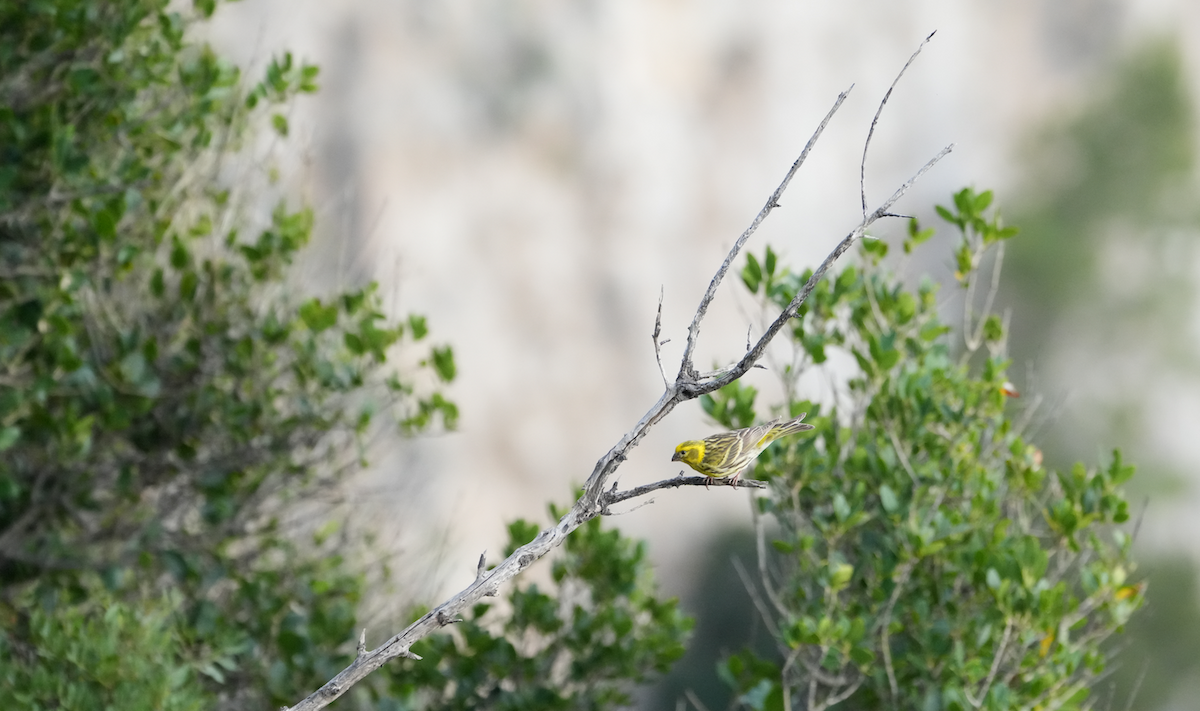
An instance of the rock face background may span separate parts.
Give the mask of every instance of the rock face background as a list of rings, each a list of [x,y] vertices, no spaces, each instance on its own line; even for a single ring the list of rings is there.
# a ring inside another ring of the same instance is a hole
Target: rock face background
[[[948,142],[958,146],[898,207],[936,223],[930,207],[964,185],[996,189],[1001,207],[1018,200],[1029,183],[1021,148],[1028,135],[1082,103],[1129,50],[1155,34],[1175,39],[1192,90],[1200,79],[1200,5],[1188,0],[850,0],[830,4],[755,0],[387,0],[246,0],[221,9],[210,32],[222,51],[253,68],[284,48],[321,65],[321,91],[291,115],[293,142],[303,159],[280,167],[285,183],[317,206],[322,235],[302,279],[324,285],[377,279],[400,313],[427,313],[434,337],[454,345],[460,376],[451,393],[463,412],[457,433],[383,446],[356,490],[364,516],[376,517],[421,598],[468,582],[479,551],[500,549],[505,522],[519,516],[544,522],[546,501],[568,502],[597,459],[657,398],[661,385],[649,340],[659,291],[663,290],[664,359],[672,373],[691,313],[718,264],[800,151],[840,90],[856,87],[784,199],[749,247],[758,254],[768,243],[797,271],[816,263],[859,219],[858,170],[863,141],[879,100],[913,50],[934,29],[938,33],[902,80],[883,115],[866,165],[868,202],[875,205]],[[749,521],[746,495],[720,491],[671,491],[616,522],[631,534],[648,537],[666,590],[684,592],[716,535]],[[748,326],[761,332],[762,317],[734,277],[724,285],[702,334],[698,363],[727,362],[742,352]],[[676,474],[668,458],[675,442],[714,431],[694,404],[678,410],[639,446],[622,471],[622,484],[637,484]],[[1177,390],[1185,404],[1155,435],[1178,450],[1177,469],[1196,471],[1200,396]],[[1093,387],[1102,373],[1085,382],[1044,343],[1041,383],[1055,396]],[[1190,482],[1187,495],[1145,522],[1149,543],[1170,541],[1198,502]],[[944,242],[933,242],[910,269],[944,275],[950,258]],[[757,371],[764,413],[776,391],[770,373]],[[883,238],[904,228],[899,222],[876,231]],[[1112,441],[1096,439],[1084,455]]]

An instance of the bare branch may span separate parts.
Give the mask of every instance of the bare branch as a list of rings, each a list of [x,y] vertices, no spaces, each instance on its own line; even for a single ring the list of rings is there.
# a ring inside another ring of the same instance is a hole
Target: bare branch
[[[1143,661],[1143,664],[1133,688],[1131,689],[1125,709],[1125,711],[1131,711],[1135,699],[1144,680],[1150,660],[1148,658]]]
[[[687,394],[693,397],[717,390],[744,375],[762,355],[769,344],[788,321],[795,316],[799,308],[812,292],[828,270],[850,247],[862,235],[866,228],[882,217],[889,215],[888,209],[911,188],[913,184],[938,162],[954,149],[954,145],[950,143],[924,165],[917,173],[893,193],[891,197],[872,213],[857,227],[845,237],[825,259],[788,306],[772,324],[751,350],[736,364],[713,379],[688,388]]]
[[[890,631],[891,617],[902,590],[915,564],[912,560],[902,565],[898,575],[894,577],[894,587],[883,616],[880,621],[881,633],[881,647],[892,700],[893,708],[897,708],[899,690],[890,649]]]
[[[891,422],[888,421],[885,429],[903,467],[913,482],[914,486],[919,485],[919,479],[909,459],[905,450],[896,434]]]
[[[741,561],[735,557],[732,560],[736,571],[753,603],[760,615],[765,625],[775,638],[779,638],[779,630],[771,613],[759,595],[757,589]]]
[[[975,279],[969,282],[965,297],[964,312],[964,342],[967,357],[974,353],[982,344],[986,322],[991,313],[992,308],[1000,286],[1000,278],[1005,252],[1005,241],[1000,241],[992,267],[991,283],[982,308],[974,325],[971,324],[971,313],[973,309],[975,297],[974,293]]]
[[[615,486],[603,495],[600,500],[603,508],[662,489],[685,486],[722,487],[766,489],[768,485],[762,481],[740,478],[734,483],[731,478],[715,479],[703,475],[685,476],[681,474],[675,477],[644,485],[623,491],[615,491]]]
[[[685,691],[686,698],[696,707],[697,711],[708,711],[707,707],[703,704],[691,689]]]
[[[665,389],[670,389],[670,384],[663,366],[661,356],[661,347],[662,343],[658,340],[661,334],[661,323],[662,307],[664,295],[664,290],[660,286],[660,297],[657,310],[654,329],[652,336],[656,360]]]
[[[860,191],[863,221],[866,222],[867,212],[867,205],[865,193],[865,165],[870,143],[880,116],[889,99],[892,92],[905,72],[921,52],[923,48],[932,38],[936,32],[936,29],[925,38],[914,52],[898,74],[884,96],[871,123],[867,138],[864,143],[863,155],[860,164]],[[886,215],[894,217],[905,217],[901,215]]]
[[[1148,507],[1149,502],[1149,498],[1147,495],[1144,499],[1130,536],[1130,541],[1136,541],[1144,519],[1144,515]]]
[[[688,339],[682,359],[678,380],[696,376],[692,363],[695,345],[700,323],[704,317],[719,285],[733,262],[746,242],[775,207],[779,206],[779,199],[832,118],[852,89],[853,85],[845,91],[841,93],[779,185],[750,225],[737,240],[715,275],[701,301],[688,331]]]
[[[476,581],[477,583],[482,580],[486,572],[486,549],[480,556],[477,564],[476,575]]]
[[[758,511],[758,507],[754,504],[752,511],[756,536],[756,555],[758,559],[759,575],[768,598],[779,615],[787,615],[787,610],[774,586],[767,567],[767,560],[765,544],[765,532],[761,516]]]
[[[831,695],[825,699],[824,703],[818,709],[824,709],[835,705],[848,698],[859,689],[865,680],[865,676],[860,676],[855,682],[847,687],[842,691],[836,694]]]
[[[1001,664],[1013,631],[1014,623],[1011,617],[1006,622],[1006,626],[990,669],[977,698],[973,697],[969,689],[963,689],[969,703],[976,708],[980,708],[985,701],[989,690],[995,678]]]

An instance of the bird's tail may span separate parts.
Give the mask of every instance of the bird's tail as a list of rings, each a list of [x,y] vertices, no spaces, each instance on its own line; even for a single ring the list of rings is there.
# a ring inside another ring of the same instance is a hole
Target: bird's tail
[[[774,423],[771,429],[772,438],[775,439],[802,431],[814,429],[813,425],[802,422],[807,413],[803,413],[799,416],[785,422],[781,422],[782,418]]]

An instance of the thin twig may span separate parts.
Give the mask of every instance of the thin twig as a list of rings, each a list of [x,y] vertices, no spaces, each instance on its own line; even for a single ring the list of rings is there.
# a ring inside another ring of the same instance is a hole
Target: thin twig
[[[885,429],[903,467],[909,475],[915,487],[920,484],[916,473],[903,447],[890,422],[887,422]]]
[[[828,696],[822,704],[823,705],[812,711],[819,711],[835,705],[846,699],[858,690],[865,680],[865,677],[860,676],[858,680],[841,692]]]
[[[980,708],[986,700],[987,695],[998,671],[1004,655],[1014,627],[1013,619],[1010,617],[1006,622],[1006,626],[989,672],[980,690],[978,698],[974,698],[969,690],[964,688],[964,693],[968,701],[976,708]]]
[[[652,338],[656,360],[665,389],[670,389],[670,384],[663,366],[661,356],[661,344],[659,340],[661,333],[661,319],[664,294],[664,289],[660,285],[660,295]]]
[[[685,695],[690,702],[697,708],[697,711],[708,711],[707,707],[697,698],[693,691],[690,688],[685,691]]]
[[[999,290],[1001,272],[1004,258],[1005,242],[1000,240],[992,266],[992,277],[982,310],[979,314],[974,326],[964,333],[964,344],[968,355],[975,352],[982,344],[987,320],[991,313],[994,301]],[[969,314],[973,306],[974,296],[974,279],[968,286],[964,317],[964,326],[969,326],[970,322]]]
[[[821,122],[784,178],[750,225],[736,241],[725,260],[714,276],[702,299],[688,330],[688,339],[683,356],[679,375],[681,380],[688,376],[695,377],[696,373],[692,367],[692,359],[699,330],[699,325],[716,293],[718,287],[740,250],[774,208],[779,205],[779,199],[834,115],[853,88],[853,84],[846,91],[839,94],[832,107]]]
[[[482,580],[486,572],[486,549],[480,556],[477,564],[476,577],[476,582]]]
[[[787,611],[769,575],[765,545],[765,533],[762,517],[759,513],[757,503],[752,501],[752,513],[756,534],[756,553],[758,560],[759,576],[769,600],[780,615],[786,615]]]
[[[779,640],[780,635],[774,619],[770,612],[759,595],[756,587],[741,561],[734,556],[732,561],[742,583],[764,623],[774,637]]]
[[[936,32],[936,29],[924,39],[900,71],[883,97],[871,123],[867,138],[864,143],[863,155],[860,164],[860,191],[863,221],[867,216],[867,206],[865,192],[865,164],[870,143],[880,116],[898,82],[907,70]]]
[[[791,651],[788,655],[786,662],[781,671],[780,678],[783,700],[783,711],[792,711],[791,696],[790,690],[791,684],[787,677],[799,654],[805,649],[801,644]]]
[[[1143,661],[1141,670],[1129,695],[1125,711],[1131,711],[1135,699],[1145,678],[1150,660],[1148,658]]]
[[[600,503],[605,507],[659,490],[684,486],[723,487],[763,489],[767,489],[767,483],[757,480],[740,478],[734,483],[730,478],[714,479],[703,475],[685,476],[681,474],[675,477],[644,485],[623,491],[610,490],[601,496]]]
[[[717,390],[744,375],[762,355],[769,344],[788,321],[793,318],[828,270],[862,235],[866,228],[882,217],[891,216],[890,207],[911,188],[913,184],[954,148],[954,143],[944,148],[924,165],[915,175],[893,193],[894,194],[844,238],[825,259],[788,306],[771,325],[751,350],[746,353],[740,361],[710,380],[685,387],[685,394],[696,396]]]
[[[1000,287],[1000,279],[1005,253],[1006,241],[1001,240],[996,251],[992,267],[992,278],[988,293],[985,299],[981,314],[983,318],[977,325],[977,332],[974,339],[978,345],[983,337],[987,319],[991,314],[994,302]]]
[[[911,560],[901,565],[900,575],[894,577],[894,588],[880,622],[881,632],[881,647],[892,700],[893,708],[897,708],[898,696],[899,692],[890,647],[890,631],[891,617],[902,590],[915,564]]]

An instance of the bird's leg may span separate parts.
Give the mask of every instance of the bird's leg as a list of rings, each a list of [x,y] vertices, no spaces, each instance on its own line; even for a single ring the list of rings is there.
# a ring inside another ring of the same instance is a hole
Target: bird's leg
[[[740,470],[734,474],[730,480],[730,486],[737,488],[737,484],[739,480],[741,474],[743,470]]]

